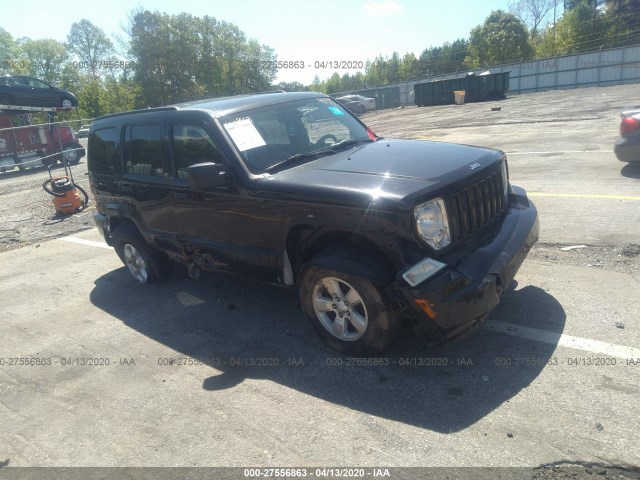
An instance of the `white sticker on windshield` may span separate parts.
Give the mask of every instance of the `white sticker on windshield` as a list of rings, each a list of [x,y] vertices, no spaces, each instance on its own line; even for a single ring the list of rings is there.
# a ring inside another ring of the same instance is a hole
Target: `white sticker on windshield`
[[[232,122],[224,124],[225,129],[231,137],[238,148],[242,152],[257,147],[266,145],[266,143],[252,122],[251,118],[243,118]]]

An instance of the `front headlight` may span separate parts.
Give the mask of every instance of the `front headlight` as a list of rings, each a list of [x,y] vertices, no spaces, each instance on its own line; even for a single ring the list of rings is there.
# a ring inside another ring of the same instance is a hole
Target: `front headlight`
[[[451,239],[446,209],[444,201],[441,197],[419,205],[414,208],[414,214],[419,235],[435,250],[439,250],[446,247],[451,243]]]

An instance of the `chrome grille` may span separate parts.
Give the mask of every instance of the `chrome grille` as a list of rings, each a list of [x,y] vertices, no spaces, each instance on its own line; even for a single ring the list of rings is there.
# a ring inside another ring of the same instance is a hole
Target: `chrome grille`
[[[457,193],[446,196],[446,204],[452,243],[463,240],[473,235],[501,215],[506,207],[506,199],[504,195],[504,182],[507,180],[502,178],[502,173],[500,169],[494,173],[480,180]]]

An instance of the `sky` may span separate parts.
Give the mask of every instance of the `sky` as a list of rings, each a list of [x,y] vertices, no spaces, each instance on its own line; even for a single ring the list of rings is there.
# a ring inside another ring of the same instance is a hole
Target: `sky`
[[[426,48],[468,37],[470,30],[475,26],[482,23],[492,10],[508,10],[508,0],[450,0],[446,2],[430,0],[230,0],[190,0],[186,2],[171,0],[141,1],[137,3],[125,0],[88,1],[71,5],[68,0],[34,0],[27,2],[11,1],[10,14],[0,16],[0,25],[15,38],[26,37],[33,39],[51,38],[60,41],[65,41],[72,24],[85,18],[104,30],[109,38],[122,33],[121,26],[127,23],[129,11],[140,6],[148,10],[176,14],[186,12],[196,16],[208,15],[237,25],[247,36],[274,48],[279,61],[297,61],[305,67],[279,71],[276,81],[297,81],[309,85],[317,74],[322,80],[330,77],[334,72],[355,74],[357,69],[316,68],[316,62],[364,62],[379,55],[389,56],[396,50],[401,56],[410,51],[417,56]]]

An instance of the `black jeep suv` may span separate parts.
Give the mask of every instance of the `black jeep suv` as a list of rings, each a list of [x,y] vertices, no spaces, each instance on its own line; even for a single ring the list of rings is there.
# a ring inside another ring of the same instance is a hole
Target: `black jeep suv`
[[[404,317],[411,319],[415,332],[438,344],[478,326],[499,301],[538,236],[538,213],[522,189],[509,185],[506,157],[501,151],[453,144],[380,138],[340,104],[320,93],[273,93],[207,100],[101,117],[90,125],[88,167],[97,210],[94,216],[98,228],[138,282],[147,283],[166,276],[170,262],[181,262],[195,275],[200,269],[240,274],[298,289],[302,308],[328,342],[339,351],[351,354],[384,349],[394,338]]]

